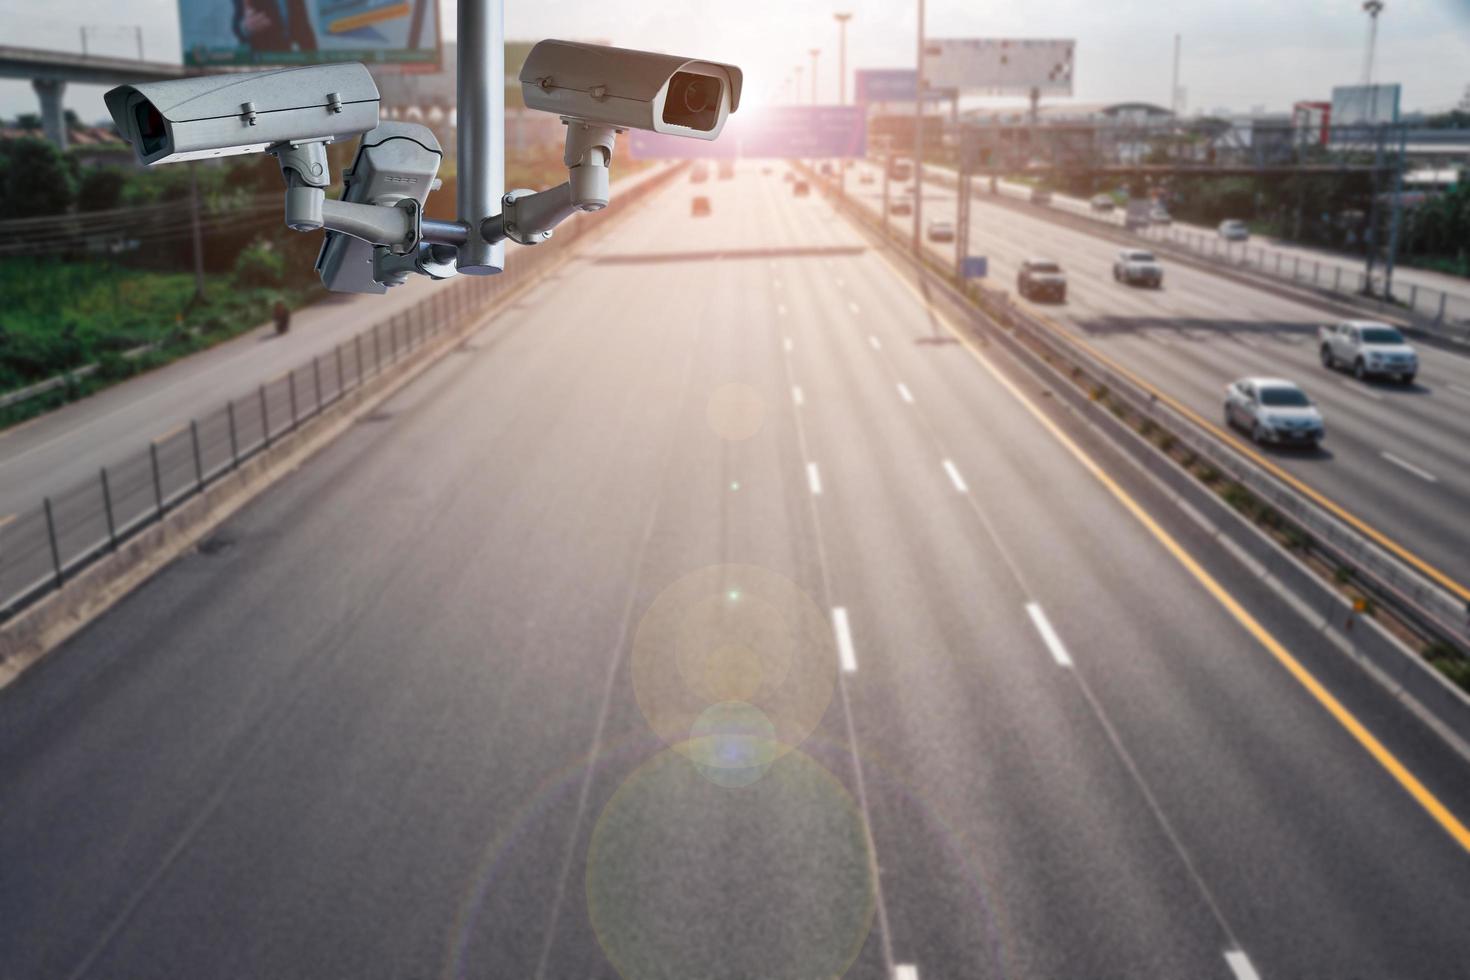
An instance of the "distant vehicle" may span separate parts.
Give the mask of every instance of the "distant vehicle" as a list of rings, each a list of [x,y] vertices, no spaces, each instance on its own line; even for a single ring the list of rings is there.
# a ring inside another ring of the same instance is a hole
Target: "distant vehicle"
[[[952,222],[945,220],[933,220],[928,223],[927,232],[928,240],[935,242],[953,242],[955,238],[955,227]]]
[[[1150,216],[1154,206],[1152,202],[1146,198],[1128,199],[1125,209],[1125,227],[1129,230],[1139,230],[1148,227],[1151,223]]]
[[[1067,281],[1065,275],[1057,262],[1049,259],[1037,258],[1030,258],[1023,261],[1017,276],[1017,291],[1023,297],[1028,299],[1061,302],[1066,301]]]
[[[732,179],[734,176],[734,166],[732,161],[720,161],[718,165],[717,175],[720,180]]]
[[[908,199],[899,198],[891,202],[889,206],[889,214],[897,216],[906,216],[913,214],[913,205]]]
[[[1149,220],[1152,225],[1168,226],[1172,224],[1172,218],[1168,211],[1161,205],[1155,204],[1151,209],[1149,213]]]
[[[1390,376],[1406,385],[1413,383],[1418,369],[1417,353],[1398,329],[1380,322],[1353,320],[1319,328],[1320,355],[1323,366],[1333,370],[1340,366],[1350,367],[1355,377],[1361,380],[1376,376]]]
[[[823,162],[820,167],[820,173],[824,176],[830,176],[834,175],[835,171],[831,163],[829,162]]]
[[[906,161],[896,160],[890,160],[888,167],[888,175],[891,180],[903,182],[912,178],[912,167],[910,163]]]
[[[1315,447],[1326,435],[1321,413],[1302,389],[1291,381],[1273,378],[1243,378],[1227,386],[1224,404],[1224,416],[1227,425],[1237,426],[1249,433],[1254,442]]]
[[[1090,205],[1092,211],[1100,213],[1111,213],[1115,207],[1115,203],[1112,197],[1106,194],[1098,194],[1091,198]]]
[[[1140,285],[1155,288],[1161,288],[1163,276],[1163,269],[1153,254],[1147,251],[1132,249],[1124,249],[1119,252],[1113,264],[1113,278],[1117,281],[1132,285]]]
[[[1249,229],[1243,220],[1228,219],[1220,223],[1217,230],[1219,237],[1227,241],[1239,241],[1243,242],[1249,240]]]
[[[804,180],[796,180],[793,185],[793,195],[799,197],[809,196],[810,190],[808,182]]]
[[[705,196],[697,196],[692,199],[691,206],[691,216],[696,217],[707,216],[711,214],[711,204],[709,198]]]
[[[703,163],[696,163],[691,169],[690,178],[691,183],[701,183],[707,181],[709,174],[708,167]]]
[[[1030,192],[1029,199],[1031,203],[1039,205],[1050,205],[1052,198],[1051,191],[1040,187],[1033,187]]]
[[[859,174],[859,183],[865,185],[870,185],[875,182],[875,178],[871,171],[863,170]]]

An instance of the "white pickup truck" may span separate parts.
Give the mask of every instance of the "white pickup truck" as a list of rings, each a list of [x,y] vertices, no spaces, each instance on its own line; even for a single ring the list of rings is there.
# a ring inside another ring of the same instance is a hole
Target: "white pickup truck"
[[[1319,328],[1320,355],[1323,366],[1332,369],[1341,366],[1349,367],[1357,379],[1364,380],[1370,377],[1392,377],[1406,385],[1413,383],[1418,369],[1417,354],[1396,327],[1374,321],[1350,320]]]
[[[1128,284],[1154,288],[1162,288],[1163,268],[1151,252],[1137,249],[1122,249],[1113,263],[1113,276],[1116,281]]]

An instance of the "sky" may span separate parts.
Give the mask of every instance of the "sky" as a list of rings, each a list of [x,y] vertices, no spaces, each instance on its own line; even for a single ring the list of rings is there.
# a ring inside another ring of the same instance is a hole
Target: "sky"
[[[1334,84],[1357,84],[1362,68],[1368,24],[1359,0],[1203,0],[1169,4],[1151,0],[1032,0],[1022,4],[992,0],[927,0],[926,30],[930,37],[1059,37],[1077,40],[1074,100],[1086,102],[1141,100],[1168,105],[1174,34],[1182,35],[1182,75],[1187,110],[1287,110],[1295,100],[1327,100]],[[810,101],[811,48],[818,48],[818,101],[835,102],[838,97],[838,27],[831,14],[839,9],[854,14],[848,28],[849,95],[853,68],[912,66],[915,50],[916,5],[908,0],[749,0],[671,4],[634,0],[506,0],[506,34],[515,40],[554,37],[595,40],[735,63],[744,69],[750,103],[790,101],[795,67],[802,66],[802,101]],[[1470,0],[1389,0],[1380,20],[1375,81],[1402,83],[1404,109],[1444,110],[1459,102],[1470,83]],[[82,27],[94,52],[136,56],[132,25],[142,26],[145,55],[151,60],[179,61],[178,0],[0,0],[0,43],[78,52]],[[27,82],[0,80],[0,118],[37,110],[36,99]],[[69,86],[66,103],[88,122],[105,117],[100,87]],[[445,37],[454,34],[455,1],[440,0]]]

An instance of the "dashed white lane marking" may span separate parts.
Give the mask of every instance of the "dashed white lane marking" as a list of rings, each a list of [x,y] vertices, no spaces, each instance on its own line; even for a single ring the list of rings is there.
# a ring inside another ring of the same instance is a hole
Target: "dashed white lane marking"
[[[1224,955],[1228,966],[1238,980],[1259,980],[1259,975],[1244,952],[1237,950],[1229,950]]]
[[[896,384],[900,398],[907,403],[912,404],[914,401],[912,394],[904,383],[900,382]]]
[[[785,337],[783,341],[784,348],[786,352],[791,352],[794,348],[793,340],[789,337]]]
[[[1399,467],[1430,483],[1437,483],[1437,477],[1428,471],[1393,454],[1383,450],[1380,454],[1382,458]]]
[[[962,476],[953,462],[949,459],[945,459],[942,464],[944,469],[951,481],[957,491],[961,493],[968,493],[968,488]]]
[[[851,312],[855,315],[860,314],[861,310],[858,304],[854,302],[849,302],[849,308]]]
[[[1073,663],[1067,651],[1038,603],[1031,602],[1026,605],[1026,609],[1035,627],[1057,663],[1063,667],[1072,667]]]
[[[919,980],[919,974],[916,966],[911,964],[897,964],[894,968],[893,980]]]
[[[1463,396],[1470,397],[1470,388],[1466,388],[1458,385],[1451,384],[1447,385],[1448,389]]]
[[[814,461],[807,464],[807,473],[810,491],[814,495],[820,495],[822,492],[822,484],[818,466]]]
[[[853,674],[857,669],[857,663],[846,609],[842,607],[834,607],[832,613],[834,634],[838,648],[840,663],[844,672]]]
[[[787,313],[787,307],[783,304],[777,304],[777,314],[784,317]]]
[[[795,405],[800,406],[804,404],[804,395],[800,386],[792,386],[792,397]]]
[[[870,335],[868,339],[871,347],[876,351],[883,349],[881,343],[876,336]]]
[[[1363,386],[1362,383],[1347,379],[1339,379],[1339,383],[1353,391],[1357,394],[1375,401],[1382,402],[1385,397]]]

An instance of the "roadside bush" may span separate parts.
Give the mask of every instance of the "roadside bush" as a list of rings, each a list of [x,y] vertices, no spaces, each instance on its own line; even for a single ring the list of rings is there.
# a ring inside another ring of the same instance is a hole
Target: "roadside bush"
[[[8,218],[22,218],[62,213],[70,207],[76,196],[76,177],[74,167],[52,144],[41,139],[21,138],[0,142],[0,212]]]
[[[78,210],[82,212],[110,210],[120,206],[123,191],[129,176],[119,168],[105,167],[87,170],[81,179],[76,201]]]

